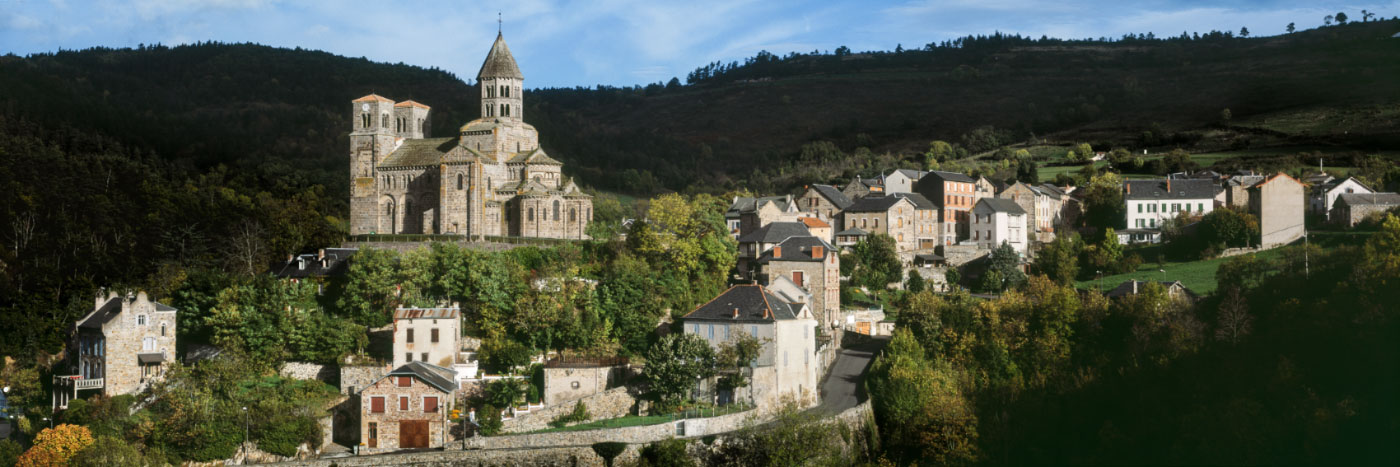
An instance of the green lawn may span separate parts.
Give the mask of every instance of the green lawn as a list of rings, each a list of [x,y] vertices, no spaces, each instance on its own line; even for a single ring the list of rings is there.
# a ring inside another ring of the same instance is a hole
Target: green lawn
[[[1038,173],[1039,177],[1042,182],[1046,182],[1053,181],[1060,173],[1068,174],[1072,176],[1081,171],[1085,165],[1072,165],[1068,166],[1038,167]],[[1094,164],[1099,168],[1103,168],[1108,166],[1108,161],[1098,161]]]
[[[1220,258],[1188,262],[1167,262],[1161,267],[1152,259],[1143,254],[1145,261],[1135,272],[1103,277],[1101,281],[1097,280],[1078,281],[1075,285],[1079,288],[1090,289],[1099,287],[1105,292],[1129,280],[1154,281],[1181,281],[1189,290],[1202,295],[1211,293],[1218,287],[1215,275],[1219,265],[1229,258]],[[1256,254],[1262,258],[1269,259],[1276,259],[1281,256],[1280,248],[1276,248]]]

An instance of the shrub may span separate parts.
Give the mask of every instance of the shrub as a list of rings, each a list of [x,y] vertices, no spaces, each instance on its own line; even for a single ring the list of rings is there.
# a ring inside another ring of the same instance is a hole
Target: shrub
[[[691,458],[686,454],[687,440],[673,438],[649,444],[640,450],[638,466],[694,466],[698,464]]]
[[[499,433],[502,428],[503,424],[501,417],[500,409],[488,404],[481,406],[479,411],[478,422],[479,427],[482,434],[489,436]]]
[[[262,429],[258,435],[257,446],[264,451],[282,456],[289,457],[296,455],[297,449],[301,443],[306,442],[314,445],[321,435],[319,423],[308,417],[287,417],[275,421]]]
[[[70,461],[71,466],[84,466],[104,467],[108,466],[127,467],[141,467],[146,464],[146,459],[141,452],[120,438],[109,436],[98,436],[92,444],[77,453]]]
[[[41,466],[66,465],[80,451],[93,444],[93,439],[87,427],[69,424],[62,424],[53,428],[45,429],[38,433],[31,448],[18,457],[17,465],[22,467],[35,466]]]
[[[603,458],[607,466],[611,467],[615,458],[626,450],[627,444],[620,442],[600,442],[592,445],[592,448],[596,454]]]
[[[566,414],[562,414],[549,423],[555,427],[561,427],[571,423],[583,422],[590,418],[590,414],[586,405],[582,400],[576,402],[575,406],[571,412]]]
[[[10,466],[15,464],[23,450],[22,446],[16,441],[9,439],[0,440],[0,466]]]

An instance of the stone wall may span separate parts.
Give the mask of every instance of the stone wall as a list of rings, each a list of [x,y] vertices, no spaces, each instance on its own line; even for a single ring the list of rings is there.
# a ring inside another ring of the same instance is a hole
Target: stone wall
[[[389,455],[336,458],[288,462],[280,465],[316,467],[344,466],[348,467],[367,466],[481,466],[508,467],[523,466],[558,465],[588,467],[601,467],[605,465],[604,459],[597,455],[590,446],[534,449],[527,451],[487,450],[463,451],[459,450],[419,452]],[[632,465],[639,457],[640,445],[629,445],[627,449],[614,460],[615,465]]]
[[[752,410],[744,412],[716,417],[679,420],[652,425],[597,430],[496,436],[479,436],[467,439],[465,443],[467,449],[527,449],[562,446],[588,446],[602,442],[648,443],[675,437],[697,437],[734,431],[753,425],[761,420],[763,412]]]
[[[544,386],[543,403],[548,406],[552,406],[579,399],[603,392],[620,383],[625,373],[625,368],[617,366],[572,367],[566,365],[558,367],[545,367],[544,372]]]
[[[400,448],[400,430],[404,422],[426,421],[428,431],[427,447],[441,447],[447,442],[448,426],[447,415],[453,407],[455,400],[454,394],[444,392],[416,377],[408,376],[396,376],[386,379],[382,379],[360,392],[360,438],[365,445],[375,444],[374,448],[364,448],[370,451],[396,450]],[[437,412],[426,412],[425,407],[425,398],[437,397]],[[377,398],[383,398],[383,412],[373,412],[374,406],[373,401]],[[406,388],[397,384],[397,378],[411,378],[411,383]]]
[[[374,365],[372,366],[344,366],[339,368],[339,381],[340,393],[348,395],[356,395],[361,390],[387,374],[390,369],[385,366]]]
[[[307,362],[286,362],[278,372],[283,377],[301,380],[319,380],[335,386],[339,386],[339,368],[332,365],[325,365]]]
[[[549,428],[549,422],[562,415],[572,412],[576,403],[581,402],[587,406],[590,417],[587,421],[592,421],[622,417],[632,413],[636,403],[635,397],[628,393],[626,387],[619,387],[576,400],[551,405],[541,410],[531,412],[503,422],[502,433],[521,433]]]

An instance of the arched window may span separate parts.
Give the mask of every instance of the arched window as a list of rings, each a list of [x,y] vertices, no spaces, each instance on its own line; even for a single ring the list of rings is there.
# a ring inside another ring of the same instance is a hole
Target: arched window
[[[371,119],[369,113],[362,113],[362,128],[366,129],[370,127],[371,123]]]
[[[393,207],[392,203],[386,203],[385,206],[385,215],[388,216],[392,216],[393,214]]]
[[[533,221],[534,219],[534,209],[530,207],[527,211],[527,220],[529,221]]]
[[[569,215],[568,220],[570,222],[575,222],[576,220],[576,209],[572,207],[569,211]]]
[[[387,129],[389,125],[389,115],[387,114],[382,114],[381,123],[382,127]]]
[[[553,220],[556,221],[560,220],[560,203],[557,199],[553,203]]]
[[[464,189],[464,175],[462,174],[458,174],[457,181],[457,189],[460,190]]]
[[[509,116],[508,108],[508,104],[500,104],[500,112],[501,116]]]

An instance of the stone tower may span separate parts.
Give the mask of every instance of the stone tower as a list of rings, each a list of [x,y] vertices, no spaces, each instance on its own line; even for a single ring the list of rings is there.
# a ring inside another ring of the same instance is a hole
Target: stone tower
[[[379,163],[396,148],[396,139],[401,137],[396,130],[397,114],[394,101],[375,94],[371,94],[351,101],[350,164],[351,215],[350,224],[350,234],[387,233],[393,232],[376,232],[379,215],[387,214],[392,216],[394,212],[380,213],[378,205],[379,190],[376,181]],[[391,203],[387,208],[391,211],[398,208]],[[426,109],[423,114],[426,121]]]
[[[499,118],[520,121],[523,117],[523,108],[521,96],[523,77],[502,35],[499,33],[477,77],[481,92],[482,110],[482,118],[501,117]]]

